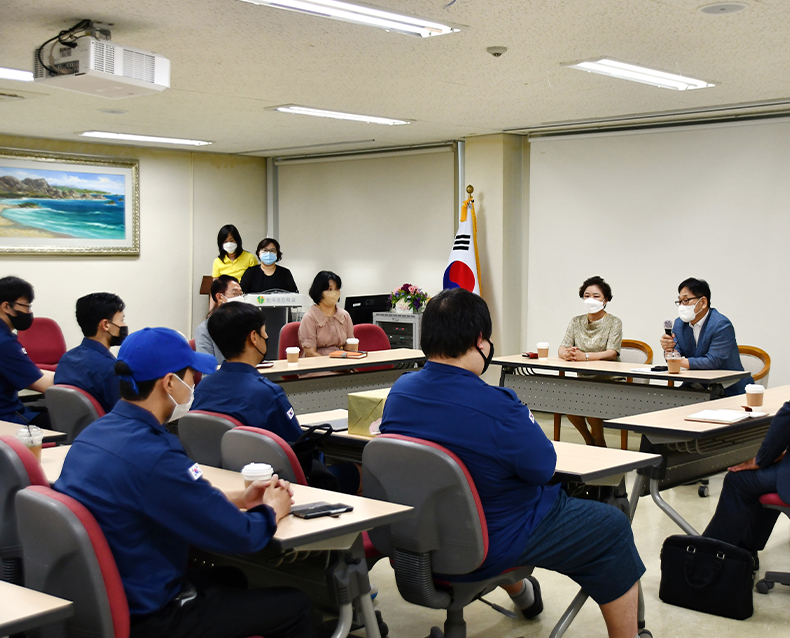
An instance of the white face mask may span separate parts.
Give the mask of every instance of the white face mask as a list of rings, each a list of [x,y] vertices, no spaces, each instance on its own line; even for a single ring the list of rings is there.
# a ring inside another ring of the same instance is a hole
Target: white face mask
[[[699,302],[698,300],[695,305],[691,306],[692,305],[686,306],[682,305],[678,306],[678,313],[680,318],[683,322],[688,323],[694,320],[696,316],[696,306]]]
[[[175,403],[175,407],[169,421],[175,421],[186,415],[190,409],[194,399],[194,389],[186,384],[178,375],[174,375],[174,377],[190,390],[190,396],[187,402],[183,403],[179,403],[170,395],[171,400]]]
[[[225,242],[223,245],[223,249],[226,253],[231,254],[235,254],[237,248],[237,244],[234,242]]]
[[[604,303],[592,297],[589,297],[582,300],[582,302],[586,312],[590,314],[595,314],[599,312],[605,308]]]

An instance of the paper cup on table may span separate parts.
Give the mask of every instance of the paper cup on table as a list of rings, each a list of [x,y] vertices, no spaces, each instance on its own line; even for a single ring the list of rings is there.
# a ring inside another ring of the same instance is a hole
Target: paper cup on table
[[[667,366],[669,374],[679,374],[681,367],[680,365],[681,361],[681,357],[676,353],[670,353],[666,355]]]
[[[243,467],[241,472],[245,483],[245,488],[255,481],[268,481],[272,478],[273,470],[271,465],[264,463],[252,463]]]
[[[758,407],[763,405],[764,387],[758,384],[750,384],[745,387],[747,406],[754,407]]]
[[[287,363],[298,363],[300,352],[300,347],[287,347],[286,350]]]
[[[39,462],[41,461],[41,452],[43,441],[43,433],[41,429],[36,426],[21,426],[17,432],[16,437],[21,442],[31,451]]]
[[[548,358],[549,354],[549,350],[550,344],[547,342],[538,342],[536,348],[537,348],[538,358],[543,359]]]
[[[359,340],[356,338],[348,338],[346,342],[346,351],[358,351],[359,344]]]

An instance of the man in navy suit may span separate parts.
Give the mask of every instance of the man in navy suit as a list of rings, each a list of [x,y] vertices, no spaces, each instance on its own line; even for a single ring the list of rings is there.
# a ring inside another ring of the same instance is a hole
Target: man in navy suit
[[[679,285],[677,305],[680,318],[675,320],[672,335],[662,335],[661,344],[666,354],[674,350],[681,355],[681,367],[693,370],[697,369],[732,370],[740,371],[744,370],[740,360],[734,329],[730,321],[710,305],[711,294],[709,285],[704,279],[688,278]],[[750,376],[724,389],[724,396],[732,396],[744,393],[746,384],[755,383]]]

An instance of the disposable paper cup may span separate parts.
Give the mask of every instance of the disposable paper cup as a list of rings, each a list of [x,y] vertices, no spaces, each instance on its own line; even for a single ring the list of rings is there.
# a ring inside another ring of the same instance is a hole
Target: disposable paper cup
[[[669,357],[667,360],[668,373],[673,374],[679,374],[681,369],[681,359],[678,357]]]
[[[252,463],[243,467],[241,472],[244,479],[245,488],[255,481],[269,481],[271,478],[273,473],[273,469],[271,465],[264,463]]]
[[[758,407],[763,405],[764,387],[758,384],[750,384],[745,387],[747,405],[751,407]]]
[[[16,436],[34,455],[39,462],[41,461],[41,454],[43,439],[43,432],[36,426],[24,426],[19,428]]]
[[[286,347],[286,354],[288,363],[298,363],[300,351],[299,347]]]
[[[549,350],[550,344],[547,342],[538,342],[536,348],[537,348],[538,358],[543,359],[548,358],[549,354]]]
[[[359,341],[357,338],[348,338],[346,342],[346,351],[358,351]]]

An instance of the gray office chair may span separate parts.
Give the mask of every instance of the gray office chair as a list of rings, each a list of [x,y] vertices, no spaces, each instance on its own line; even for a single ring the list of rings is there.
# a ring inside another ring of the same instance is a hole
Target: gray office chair
[[[533,571],[533,567],[521,567],[490,578],[475,580],[473,572],[485,561],[488,545],[488,534],[486,521],[476,488],[463,462],[446,448],[421,439],[385,434],[375,438],[366,445],[363,455],[363,482],[366,497],[413,506],[413,515],[406,520],[370,530],[370,537],[376,548],[390,557],[394,569],[398,590],[404,599],[414,604],[435,609],[447,609],[447,615],[443,633],[436,627],[431,628],[431,637],[466,638],[466,624],[463,617],[463,608],[500,585],[517,583]],[[437,580],[443,581],[437,588]]]
[[[272,466],[274,473],[284,480],[301,485],[307,485],[307,481],[303,470],[291,446],[283,439],[274,433],[259,428],[240,426],[226,432],[222,437],[221,444],[221,456],[223,468],[239,472],[248,463],[266,463]]]
[[[228,431],[244,425],[232,416],[206,411],[196,410],[189,412],[178,421],[178,435],[187,454],[190,458],[199,463],[215,467],[222,467],[222,459],[221,448],[223,435]]]
[[[105,415],[105,411],[94,397],[87,392],[75,386],[58,384],[52,386],[45,391],[45,396],[52,427],[56,431],[63,432],[67,434],[66,444],[71,444],[80,433],[84,429],[94,421]]]

